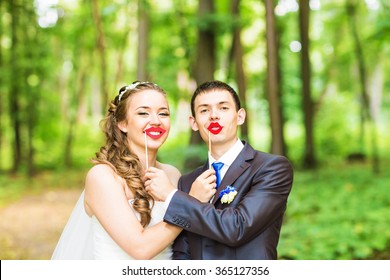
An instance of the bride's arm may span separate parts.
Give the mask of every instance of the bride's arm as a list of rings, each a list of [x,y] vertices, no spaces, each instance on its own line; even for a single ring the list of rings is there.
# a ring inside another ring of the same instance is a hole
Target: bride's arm
[[[166,248],[177,236],[181,232],[180,228],[161,222],[151,227],[144,229],[136,217],[133,211],[130,207],[121,182],[117,179],[111,168],[105,165],[96,165],[87,174],[85,189],[85,199],[87,211],[91,214],[95,215],[104,228],[116,243],[128,254],[136,259],[149,259],[154,257]]]

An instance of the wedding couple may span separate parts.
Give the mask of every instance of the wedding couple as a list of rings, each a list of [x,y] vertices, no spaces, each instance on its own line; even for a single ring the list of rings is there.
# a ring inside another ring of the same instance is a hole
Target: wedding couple
[[[106,143],[96,155],[95,164],[86,176],[85,189],[75,207],[53,254],[52,259],[219,259],[277,259],[277,247],[283,218],[293,179],[293,169],[285,157],[259,152],[238,138],[238,126],[245,122],[246,112],[241,106],[237,93],[228,84],[218,81],[210,81],[199,86],[192,96],[190,123],[193,130],[198,131],[210,150],[207,163],[183,177],[175,167],[157,161],[157,152],[167,138],[170,127],[170,112],[164,89],[150,82],[136,82],[121,89],[111,104],[102,126],[106,136]]]

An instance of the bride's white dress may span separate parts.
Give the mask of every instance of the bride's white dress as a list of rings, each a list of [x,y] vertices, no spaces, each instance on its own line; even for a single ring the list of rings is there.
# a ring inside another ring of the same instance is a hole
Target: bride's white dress
[[[80,259],[122,260],[134,259],[118,246],[115,242],[105,230],[94,215],[91,219],[86,213],[84,207],[84,191],[80,197],[66,225],[54,252],[51,260]],[[165,210],[163,202],[155,202],[151,215],[151,221],[148,227],[152,226],[163,220]],[[160,260],[170,260],[172,253],[170,245],[159,254],[152,259]],[[138,220],[140,215],[134,210]],[[132,209],[132,199],[129,203]]]

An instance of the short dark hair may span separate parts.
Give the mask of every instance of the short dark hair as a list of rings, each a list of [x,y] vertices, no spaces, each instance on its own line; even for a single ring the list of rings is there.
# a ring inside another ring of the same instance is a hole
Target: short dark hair
[[[234,89],[227,84],[223,82],[216,80],[212,80],[214,81],[208,81],[203,83],[199,86],[197,88],[193,94],[191,100],[191,110],[192,116],[196,117],[195,116],[195,112],[194,103],[196,98],[199,94],[208,92],[212,91],[216,89],[225,90],[229,92],[233,98],[236,108],[237,112],[241,107],[240,100],[238,95]]]

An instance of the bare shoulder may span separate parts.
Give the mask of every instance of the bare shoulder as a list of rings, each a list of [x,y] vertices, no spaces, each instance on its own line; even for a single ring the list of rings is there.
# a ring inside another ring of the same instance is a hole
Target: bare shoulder
[[[84,206],[86,211],[89,216],[96,215],[97,209],[104,209],[110,201],[119,201],[126,197],[125,186],[121,177],[116,174],[113,168],[106,164],[99,164],[92,167],[88,172],[86,176],[85,185],[85,197]]]
[[[115,172],[114,171],[109,165],[105,164],[96,164],[98,165],[94,165],[88,172],[86,176],[86,179],[89,180],[101,179],[102,178],[113,177],[115,176]]]
[[[108,186],[112,186],[113,184],[118,185],[116,184],[121,185],[121,178],[117,175],[113,169],[113,168],[106,164],[98,164],[94,166],[88,171],[88,172],[86,176],[85,189]]]
[[[90,174],[91,175],[97,175],[101,173],[105,173],[106,174],[108,173],[113,174],[115,173],[112,167],[111,167],[107,164],[96,164],[89,170],[87,176]]]

